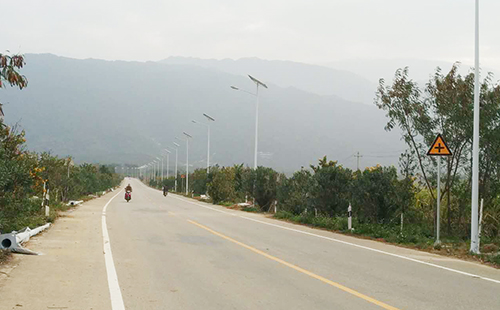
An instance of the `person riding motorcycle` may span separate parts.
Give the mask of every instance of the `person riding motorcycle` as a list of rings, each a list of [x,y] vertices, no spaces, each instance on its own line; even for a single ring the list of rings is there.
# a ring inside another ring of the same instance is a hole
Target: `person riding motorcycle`
[[[132,188],[130,184],[129,183],[125,189],[125,199],[128,203],[131,199],[131,196]]]
[[[126,192],[132,192],[132,188],[130,184],[129,183],[125,189]]]

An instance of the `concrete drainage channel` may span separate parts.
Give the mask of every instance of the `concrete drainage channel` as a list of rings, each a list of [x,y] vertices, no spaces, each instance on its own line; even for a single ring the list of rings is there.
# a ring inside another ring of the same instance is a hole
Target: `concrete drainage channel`
[[[21,245],[26,242],[30,239],[30,237],[34,236],[50,227],[50,223],[45,224],[45,225],[32,229],[28,227],[23,230],[18,232],[14,232],[6,234],[0,234],[0,249],[4,249],[9,250],[14,253],[26,254],[33,255],[38,255],[38,253],[32,251],[24,248]]]

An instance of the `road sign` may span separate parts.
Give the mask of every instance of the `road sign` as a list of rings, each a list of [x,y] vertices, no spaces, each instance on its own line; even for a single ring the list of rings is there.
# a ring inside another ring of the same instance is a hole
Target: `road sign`
[[[427,153],[428,156],[448,156],[452,155],[452,153],[441,135],[442,134],[438,134],[436,138],[432,144],[428,152]]]
[[[448,156],[452,155],[452,153],[441,135],[442,134],[438,134],[427,153],[428,156]],[[440,245],[440,195],[441,163],[441,159],[442,158],[438,157],[437,162],[437,188],[436,221],[436,238],[435,245]]]
[[[186,177],[185,174],[182,174],[181,177],[183,179]]]

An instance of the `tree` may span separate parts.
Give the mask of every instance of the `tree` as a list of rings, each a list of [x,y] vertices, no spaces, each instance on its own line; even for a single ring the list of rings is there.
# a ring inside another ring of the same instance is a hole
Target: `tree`
[[[255,178],[254,197],[257,204],[262,211],[267,211],[271,205],[276,199],[278,179],[279,176],[277,172],[270,168],[259,166],[255,171]]]
[[[210,169],[209,182],[207,187],[209,196],[210,196],[215,204],[226,201],[232,201],[235,197],[236,193],[234,187],[234,170],[230,167],[220,167],[216,165]]]
[[[402,137],[409,147],[409,152],[417,161],[421,179],[424,183],[433,201],[435,201],[435,196],[433,188],[436,178],[436,160],[425,155],[428,148],[438,133],[442,133],[453,155],[446,158],[445,166],[444,187],[441,191],[441,199],[447,199],[447,208],[448,232],[451,232],[453,213],[452,200],[452,190],[460,179],[471,177],[471,161],[474,84],[474,73],[470,73],[464,76],[458,74],[459,65],[455,63],[447,75],[442,74],[441,69],[437,68],[434,75],[427,84],[423,94],[416,83],[409,78],[408,68],[397,70],[392,86],[386,86],[384,80],[380,80],[375,103],[379,108],[387,112],[388,122],[385,129],[389,131],[398,126],[402,131]],[[480,196],[491,202],[498,193],[495,188],[496,181],[500,175],[498,165],[500,158],[500,86],[492,83],[493,77],[490,73],[483,81],[480,88],[481,123],[480,166]],[[460,182],[459,188],[464,189],[464,183]],[[456,207],[461,211],[462,205]],[[457,217],[461,218],[462,213]]]
[[[202,168],[197,168],[190,176],[190,180],[192,183],[192,189],[194,193],[199,195],[207,193],[207,174],[206,169]]]
[[[310,189],[312,176],[310,171],[303,169],[296,171],[291,178],[287,178],[283,177],[277,191],[277,197],[280,210],[283,210],[298,214],[302,213],[310,204]]]
[[[380,79],[375,103],[379,109],[386,110],[389,120],[385,127],[385,131],[392,131],[397,125],[402,131],[402,138],[406,142],[412,153],[416,156],[422,177],[429,191],[434,198],[426,167],[425,156],[426,145],[416,139],[425,131],[430,131],[431,120],[429,114],[429,106],[427,102],[421,99],[421,91],[416,83],[409,78],[409,69],[407,67],[396,71],[392,86],[385,86],[385,79]]]
[[[26,87],[28,82],[26,77],[20,74],[18,70],[22,68],[25,63],[23,55],[8,55],[0,53],[0,88],[4,88],[6,84],[19,87],[20,90]],[[0,127],[3,123],[3,115],[4,115],[1,102],[0,103]]]
[[[350,196],[351,196],[350,191],[352,183],[352,173],[350,169],[344,168],[335,161],[327,161],[326,155],[324,158],[319,160],[318,166],[311,166],[314,173],[310,187],[311,201],[312,206],[322,212],[331,216],[335,216],[347,212]]]
[[[382,223],[387,223],[394,218],[396,212],[399,208],[400,197],[399,187],[396,168],[392,167],[383,167],[377,164],[377,166],[365,169],[363,172],[357,172],[354,177],[353,186],[353,211],[361,222]]]

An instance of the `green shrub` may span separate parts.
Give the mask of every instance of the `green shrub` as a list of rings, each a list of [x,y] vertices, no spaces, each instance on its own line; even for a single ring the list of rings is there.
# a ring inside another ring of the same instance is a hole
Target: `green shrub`
[[[209,182],[207,187],[209,196],[212,198],[213,202],[217,204],[223,201],[232,201],[236,198],[236,194],[234,186],[234,170],[230,167],[221,167],[215,166],[211,168],[209,176]]]

